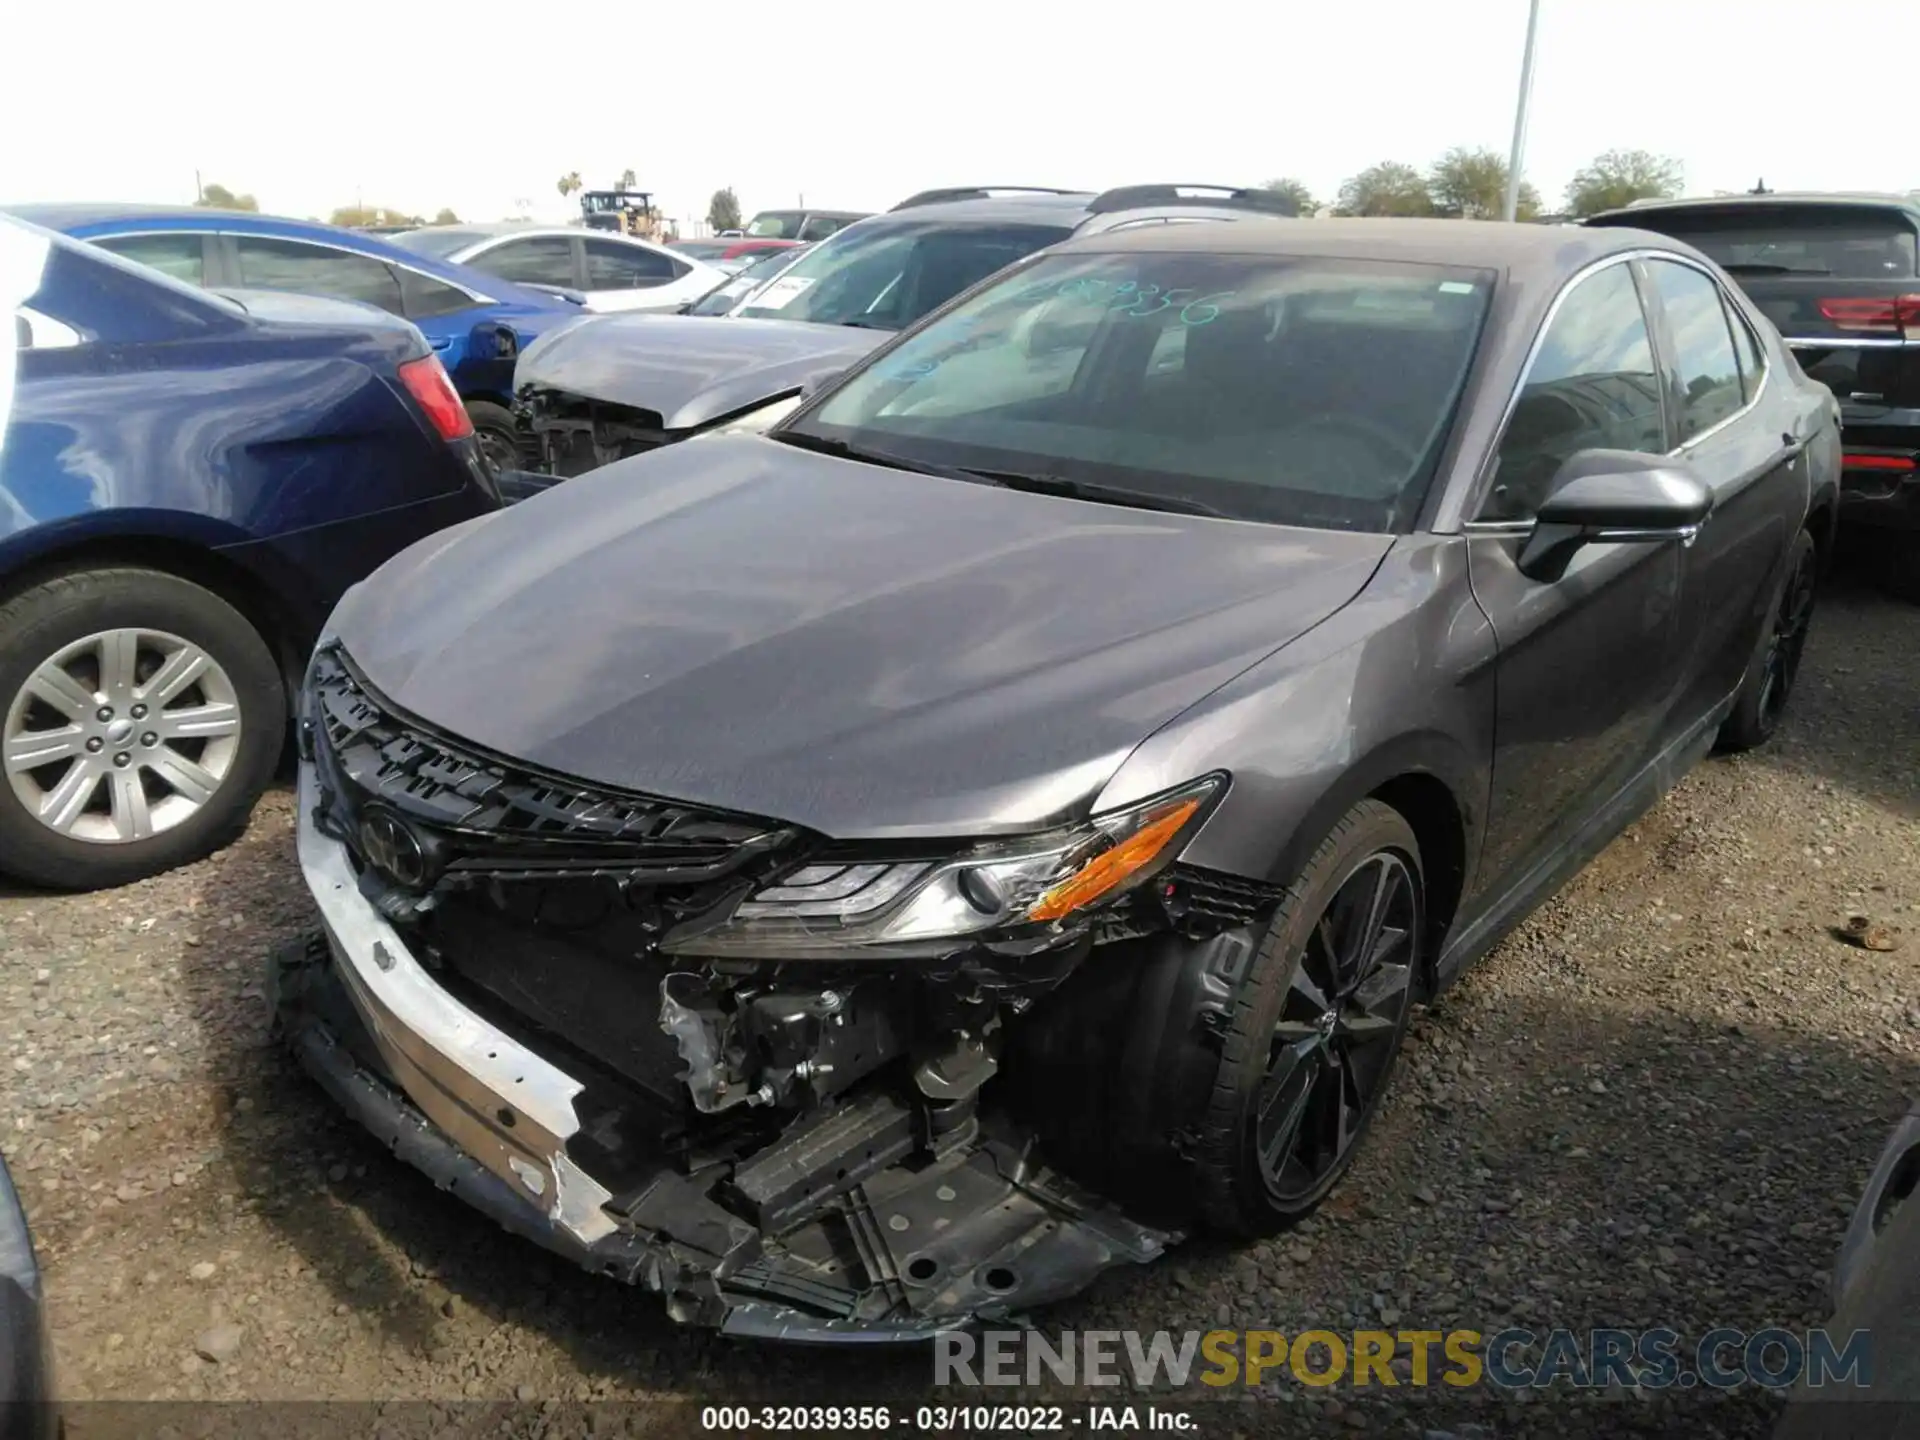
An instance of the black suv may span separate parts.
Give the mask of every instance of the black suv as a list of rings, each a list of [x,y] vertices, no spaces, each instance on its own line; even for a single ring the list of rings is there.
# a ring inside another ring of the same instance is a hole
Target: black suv
[[[1177,184],[1126,186],[1101,193],[1032,187],[966,187],[923,190],[879,215],[858,221],[804,252],[721,317],[594,315],[552,332],[523,352],[515,375],[519,411],[547,477],[565,477],[723,425],[763,429],[789,410],[807,383],[837,372],[977,282],[1018,259],[1073,236],[1179,222],[1296,216],[1286,197],[1257,189]]]
[[[1902,195],[1763,193],[1638,204],[1591,218],[1587,224],[1652,230],[1687,242],[1720,263],[1780,331],[1805,373],[1830,388],[1841,402],[1845,451],[1843,486],[1845,524],[1920,532],[1920,202]]]

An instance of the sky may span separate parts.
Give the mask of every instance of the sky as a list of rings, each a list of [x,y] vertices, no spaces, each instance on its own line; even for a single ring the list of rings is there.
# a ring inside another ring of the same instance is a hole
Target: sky
[[[737,0],[721,5],[552,0],[545,4],[220,0],[166,6],[105,0],[0,5],[0,53],[37,60],[0,66],[0,202],[79,200],[191,202],[199,177],[254,196],[268,212],[321,217],[356,202],[430,216],[449,206],[465,219],[571,218],[555,181],[576,169],[589,187],[612,186],[629,166],[671,218],[703,217],[713,190],[731,185],[746,212],[804,202],[828,208],[884,209],[915,190],[939,185],[1026,184],[1095,189],[1141,181],[1247,185],[1293,176],[1329,200],[1345,177],[1384,159],[1425,166],[1452,145],[1508,150],[1527,19],[1528,0],[1292,4],[1235,0],[1069,5],[1060,0],[975,0],[943,7],[871,0]],[[1873,83],[1857,62],[1823,82],[1805,53],[1920,54],[1920,5],[1911,0],[1854,0],[1830,41],[1812,12],[1721,0],[1543,0],[1525,174],[1554,208],[1574,171],[1604,149],[1646,149],[1682,161],[1688,190],[1920,188],[1920,148],[1872,142],[1914,133],[1912,86]]]

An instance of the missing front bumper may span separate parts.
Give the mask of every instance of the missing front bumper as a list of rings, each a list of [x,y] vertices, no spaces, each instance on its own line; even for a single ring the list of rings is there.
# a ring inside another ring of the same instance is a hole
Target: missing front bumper
[[[1108,1267],[1154,1260],[1177,1236],[1140,1225],[1038,1162],[1029,1138],[993,1127],[935,1160],[915,1145],[900,1102],[879,1088],[845,1098],[793,1122],[779,1140],[733,1164],[699,1170],[663,1164],[644,1182],[615,1194],[568,1153],[581,1128],[576,1104],[587,1086],[469,1009],[440,987],[360,890],[347,849],[314,827],[314,775],[303,766],[299,844],[302,868],[325,922],[325,938],[276,958],[275,994],[278,1018],[303,1064],[343,1107],[405,1160],[512,1231],[600,1273],[662,1293],[674,1318],[739,1334],[812,1341],[917,1340],[979,1320],[999,1320],[1076,1293]]]

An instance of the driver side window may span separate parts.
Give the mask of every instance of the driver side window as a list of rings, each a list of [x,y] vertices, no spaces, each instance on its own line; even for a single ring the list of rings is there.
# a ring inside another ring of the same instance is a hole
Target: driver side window
[[[1548,497],[1555,476],[1567,458],[1581,450],[1604,447],[1659,455],[1667,451],[1660,385],[1643,309],[1628,264],[1616,262],[1575,283],[1553,315],[1499,443],[1493,485],[1476,519],[1487,521],[1529,520]]]

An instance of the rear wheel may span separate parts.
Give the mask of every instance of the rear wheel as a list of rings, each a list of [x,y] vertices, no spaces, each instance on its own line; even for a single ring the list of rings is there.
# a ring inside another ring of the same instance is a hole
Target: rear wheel
[[[261,635],[223,599],[179,577],[140,568],[84,570],[46,580],[0,605],[0,868],[31,882],[72,890],[124,884],[199,858],[238,834],[269,777],[284,740],[285,701],[279,669]]]
[[[492,402],[474,400],[466,402],[466,410],[474,426],[477,443],[490,466],[496,473],[524,469],[518,427],[511,410]]]
[[[1410,1012],[1422,960],[1426,900],[1417,839],[1401,814],[1380,802],[1368,799],[1347,814],[1316,851],[1278,910],[1232,1005],[1222,1039],[1219,1064],[1193,1153],[1197,1209],[1212,1229],[1241,1237],[1271,1234],[1309,1215],[1345,1173],[1386,1089]]]
[[[1775,600],[1769,619],[1729,715],[1719,732],[1718,748],[1728,753],[1754,749],[1770,739],[1783,717],[1796,680],[1814,608],[1818,568],[1817,552],[1812,536],[1804,530],[1799,533],[1788,557],[1785,577]]]

